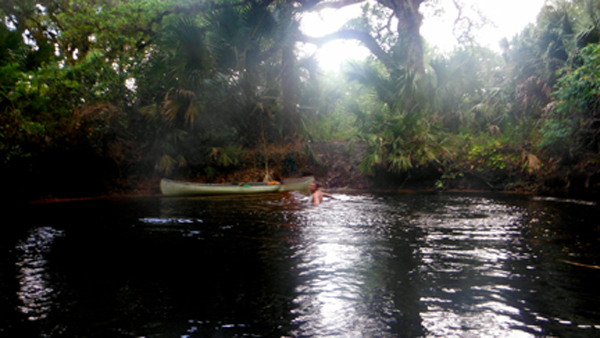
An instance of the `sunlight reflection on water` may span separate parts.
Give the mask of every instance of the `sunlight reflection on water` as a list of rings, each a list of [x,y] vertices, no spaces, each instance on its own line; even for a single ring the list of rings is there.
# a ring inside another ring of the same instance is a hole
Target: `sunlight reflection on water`
[[[367,331],[369,336],[486,337],[533,337],[543,332],[544,316],[532,323],[523,320],[533,315],[527,303],[529,290],[523,290],[519,287],[528,277],[527,272],[537,268],[527,263],[536,258],[523,238],[522,230],[525,212],[521,208],[480,197],[458,197],[431,204],[424,208],[401,203],[393,204],[379,198],[350,196],[341,201],[330,201],[316,208],[309,208],[301,214],[302,232],[300,243],[294,248],[301,272],[294,311],[299,336],[364,336]]]
[[[512,207],[491,203],[487,199],[474,200],[462,198],[456,200],[456,205],[445,205],[433,213],[436,217],[426,216],[413,220],[413,225],[422,229],[423,237],[419,239],[422,264],[425,279],[433,284],[437,281],[452,280],[459,286],[452,293],[440,292],[434,288],[426,291],[437,297],[422,297],[421,302],[426,305],[427,311],[422,312],[423,326],[432,336],[463,337],[467,334],[474,337],[528,337],[532,334],[514,328],[522,325],[515,317],[519,316],[521,310],[508,304],[502,294],[516,291],[509,286],[502,285],[513,276],[509,268],[504,265],[506,261],[514,259],[529,259],[528,254],[518,255],[519,243],[521,211]],[[540,328],[536,326],[529,329],[540,332]],[[451,306],[440,306],[440,303],[447,304]]]
[[[378,288],[383,287],[370,275],[376,260],[371,247],[377,239],[377,227],[372,227],[374,216],[365,214],[365,209],[359,208],[369,198],[344,196],[338,197],[340,201],[332,201],[315,208],[310,208],[303,213],[302,236],[301,242],[295,249],[297,257],[301,262],[298,266],[300,270],[300,283],[296,290],[298,294],[294,302],[298,307],[294,312],[299,329],[298,336],[344,336],[368,332],[374,337],[388,330],[388,325],[377,315],[371,311],[370,303]],[[384,249],[376,254],[385,254]]]
[[[566,202],[557,207],[557,202],[521,197],[437,194],[407,195],[388,194],[356,195],[337,193],[335,198],[315,207],[309,204],[307,195],[295,194],[218,198],[164,198],[152,200],[86,203],[57,208],[51,223],[46,213],[31,226],[0,237],[4,260],[0,260],[1,309],[15,312],[9,317],[0,316],[0,334],[42,331],[45,336],[103,336],[268,337],[588,337],[600,331],[600,271],[588,267],[600,264],[596,205]],[[75,216],[71,211],[85,205]]]
[[[18,297],[22,302],[22,306],[19,306],[20,311],[26,315],[30,321],[36,321],[47,317],[51,310],[55,290],[48,285],[49,275],[47,269],[47,261],[44,255],[49,252],[53,242],[56,237],[62,236],[63,232],[54,229],[50,227],[33,228],[28,238],[17,245],[20,258],[16,263],[20,271],[17,277],[19,279],[20,289],[17,293]]]

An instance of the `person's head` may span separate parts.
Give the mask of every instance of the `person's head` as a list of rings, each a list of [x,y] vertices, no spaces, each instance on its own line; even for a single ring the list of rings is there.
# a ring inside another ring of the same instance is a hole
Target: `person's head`
[[[312,181],[310,185],[310,189],[311,193],[317,191],[319,189],[320,185],[317,181]]]

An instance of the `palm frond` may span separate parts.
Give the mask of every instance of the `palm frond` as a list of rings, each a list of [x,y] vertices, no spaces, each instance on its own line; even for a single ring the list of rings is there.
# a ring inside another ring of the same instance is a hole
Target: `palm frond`
[[[178,127],[182,127],[185,125],[193,125],[195,116],[199,113],[194,103],[195,94],[193,92],[186,90],[172,88],[166,95],[164,101],[161,112],[166,121]]]

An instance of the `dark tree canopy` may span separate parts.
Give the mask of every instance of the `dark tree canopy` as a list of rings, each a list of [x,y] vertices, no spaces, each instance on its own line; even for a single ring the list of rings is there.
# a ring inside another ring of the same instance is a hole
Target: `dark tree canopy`
[[[0,2],[0,156],[0,174],[39,177],[59,173],[68,178],[73,171],[96,176],[101,180],[117,180],[138,175],[203,175],[212,178],[240,167],[247,149],[260,150],[250,159],[255,167],[268,167],[273,161],[266,154],[269,146],[282,147],[309,139],[360,142],[368,149],[360,169],[365,173],[392,172],[410,177],[421,169],[440,174],[440,187],[467,174],[500,173],[509,178],[532,174],[545,163],[547,171],[570,183],[572,173],[586,174],[585,185],[593,185],[600,141],[597,108],[597,45],[600,40],[600,9],[594,0],[551,1],[544,7],[537,22],[503,45],[502,55],[471,42],[441,56],[426,48],[420,32],[427,6],[439,5],[441,0],[333,0],[262,1],[228,0],[8,0]],[[361,42],[373,55],[366,60],[345,68],[342,74],[324,77],[314,58],[300,54],[298,43],[324,44],[335,39],[353,39]],[[349,22],[337,32],[323,36],[308,36],[299,29],[303,14],[328,8],[337,9],[352,5],[360,5],[364,15]],[[475,25],[458,10],[457,25],[467,30]],[[47,160],[60,158],[53,170],[46,168]],[[444,0],[460,9],[464,7],[462,0]],[[499,186],[489,177],[482,177],[488,186]],[[82,158],[92,165],[83,168]]]

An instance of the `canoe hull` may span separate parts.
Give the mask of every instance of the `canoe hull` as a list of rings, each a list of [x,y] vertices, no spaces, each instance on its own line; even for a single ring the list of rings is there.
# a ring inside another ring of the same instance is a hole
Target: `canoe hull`
[[[283,184],[280,187],[280,192],[291,191],[308,191],[310,187],[311,182],[314,182],[315,180],[313,176],[304,177],[295,179],[289,179],[283,180]]]
[[[162,194],[166,196],[184,196],[207,195],[235,195],[256,194],[273,193],[297,190],[309,190],[310,183],[314,181],[314,177],[310,176],[299,179],[284,180],[283,184],[275,185],[271,185],[264,183],[248,183],[240,185],[234,184],[205,184],[177,181],[166,179],[162,179],[160,185]]]

